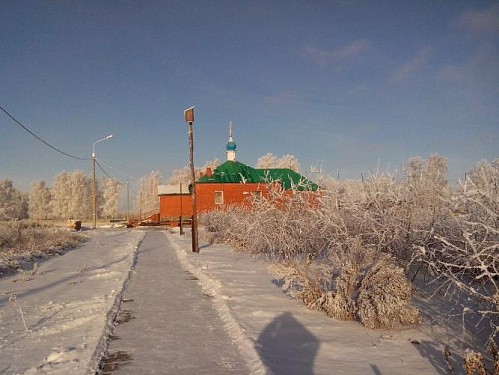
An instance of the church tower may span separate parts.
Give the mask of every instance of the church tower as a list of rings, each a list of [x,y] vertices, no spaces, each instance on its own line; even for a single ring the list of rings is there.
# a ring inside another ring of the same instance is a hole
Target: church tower
[[[233,126],[232,125],[232,121],[230,121],[229,128],[229,139],[227,144],[226,145],[227,161],[236,161],[236,144],[233,140],[232,130]]]

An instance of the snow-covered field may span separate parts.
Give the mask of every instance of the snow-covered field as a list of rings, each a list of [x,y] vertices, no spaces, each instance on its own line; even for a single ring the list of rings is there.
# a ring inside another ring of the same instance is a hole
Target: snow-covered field
[[[82,246],[40,264],[32,271],[26,271],[13,276],[0,278],[0,374],[31,374],[82,374],[91,372],[97,368],[104,346],[107,332],[120,301],[120,296],[134,262],[135,250],[144,235],[143,231],[107,230],[89,231],[90,240]]]
[[[202,245],[200,254],[191,253],[190,235],[181,236],[176,232],[164,231],[183,267],[197,278],[205,293],[212,297],[213,304],[253,374],[447,374],[442,337],[433,337],[428,327],[413,328],[400,330],[370,330],[355,322],[343,322],[331,319],[321,312],[308,310],[301,304],[287,297],[262,262],[223,245]],[[89,231],[90,240],[78,248],[40,264],[35,270],[0,279],[0,374],[83,374],[95,372],[104,353],[122,295],[136,260],[136,251],[147,230],[137,229],[109,229]],[[454,358],[455,373],[459,373],[459,365]]]

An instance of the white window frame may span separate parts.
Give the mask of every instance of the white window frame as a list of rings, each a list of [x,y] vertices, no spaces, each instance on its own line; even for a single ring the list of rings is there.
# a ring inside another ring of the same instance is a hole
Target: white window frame
[[[222,191],[214,191],[214,201],[215,205],[223,205],[224,203],[224,192]]]

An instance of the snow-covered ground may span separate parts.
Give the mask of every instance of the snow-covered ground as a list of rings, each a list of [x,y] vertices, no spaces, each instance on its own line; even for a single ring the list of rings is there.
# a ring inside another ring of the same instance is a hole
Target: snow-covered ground
[[[369,330],[357,323],[336,321],[319,312],[307,310],[304,306],[283,294],[277,282],[268,273],[265,264],[244,254],[235,252],[228,246],[201,244],[201,254],[192,253],[190,235],[179,236],[178,232],[164,231],[184,269],[195,276],[206,294],[212,297],[213,305],[253,374],[447,374],[441,342],[419,328],[396,330]],[[0,374],[83,374],[95,372],[105,348],[119,304],[136,260],[137,249],[147,229],[113,229],[89,231],[90,240],[79,248],[40,264],[35,271],[0,279]]]
[[[235,252],[228,246],[216,244],[202,247],[199,255],[190,251],[190,236],[180,236],[176,234],[169,236],[183,266],[198,278],[206,292],[212,295],[216,307],[232,336],[246,357],[253,373],[300,374],[447,374],[445,361],[443,356],[444,346],[419,327],[400,330],[370,330],[355,322],[344,322],[331,319],[321,312],[308,310],[299,302],[289,299],[282,291],[278,283],[267,271],[267,265],[242,253]],[[454,362],[454,368],[459,366]]]
[[[144,235],[144,231],[118,230],[99,230],[87,232],[91,240],[75,249],[41,263],[33,270],[0,279],[0,374],[15,374],[19,373],[34,374],[85,374],[97,368],[112,320],[120,301],[120,296],[134,262],[135,250]]]

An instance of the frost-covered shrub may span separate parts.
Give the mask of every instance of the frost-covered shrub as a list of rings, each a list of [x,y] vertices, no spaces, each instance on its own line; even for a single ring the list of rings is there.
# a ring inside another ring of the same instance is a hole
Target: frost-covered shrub
[[[445,297],[466,315],[474,314],[473,319],[491,327],[490,339],[497,338],[499,310],[499,161],[478,163],[459,188],[450,189],[445,178],[446,160],[436,155],[425,158],[412,158],[404,165],[402,177],[385,173],[373,175],[360,181],[340,181],[328,179],[318,198],[310,201],[304,194],[286,194],[275,189],[268,198],[253,202],[252,209],[231,212],[232,217],[217,228],[217,236],[235,244],[253,254],[260,254],[269,260],[280,262],[273,271],[291,280],[293,296],[303,301],[308,307],[324,310],[330,315],[343,319],[359,319],[369,326],[385,326],[396,322],[411,323],[418,320],[418,314],[409,304],[412,288],[407,277],[429,296],[437,292]],[[388,316],[388,320],[378,319],[378,315]]]
[[[303,259],[310,259],[319,257],[329,246],[331,240],[341,228],[338,223],[326,214],[322,215],[318,210],[319,202],[311,203],[305,194],[297,194],[289,195],[277,187],[271,190],[269,197],[256,199],[252,204],[251,208],[239,206],[228,206],[223,209],[202,214],[201,223],[211,234],[218,241],[229,242],[235,246],[253,254],[258,254],[270,260]]]
[[[283,289],[291,296],[302,301],[308,308],[323,311],[332,317],[343,320],[358,320],[370,328],[391,327],[397,324],[410,325],[419,323],[419,313],[411,304],[413,287],[404,275],[402,268],[396,265],[390,256],[378,253],[374,250],[363,248],[358,240],[352,240],[341,249],[333,250],[327,259],[299,262],[295,261],[284,264],[278,263],[270,266],[269,271],[277,278],[284,282]]]
[[[57,253],[64,249],[76,247],[83,239],[83,237],[64,229],[43,225],[33,221],[11,221],[9,222],[0,222],[0,275],[8,269],[18,269],[20,266],[20,261],[29,261],[36,257],[42,257],[48,254]]]
[[[249,211],[241,206],[234,205],[230,205],[218,210],[214,210],[203,214],[200,218],[200,223],[205,228],[204,237],[210,242],[229,243],[233,245],[237,248],[243,248],[245,245],[247,234],[247,228],[249,227],[251,219]]]
[[[399,181],[395,175],[384,173],[365,178],[360,181],[345,181],[336,194],[339,207],[339,212],[348,232],[349,237],[359,236],[365,246],[374,247],[381,252],[392,254],[404,264],[408,264],[412,257],[414,245],[426,244],[430,238],[428,233],[446,219],[446,204],[443,198],[448,196],[448,191],[441,187],[436,195],[434,185],[420,182],[414,187],[407,178]]]
[[[499,260],[499,160],[492,163],[480,162],[462,185],[446,201],[446,217],[426,233],[429,240],[425,243],[415,244],[413,258],[415,264],[424,269],[431,281],[441,289],[447,298],[463,305],[463,313],[473,314],[489,322],[492,329],[489,341],[493,341],[499,331]]]
[[[328,225],[321,220],[314,205],[307,201],[307,193],[298,193],[291,195],[286,195],[283,191],[275,190],[269,199],[260,199],[253,205],[251,215],[251,224],[248,235],[247,250],[253,253],[263,254],[267,259],[281,260],[294,259],[298,258],[303,260],[317,258],[328,248],[330,238]]]
[[[473,351],[470,351],[466,353],[464,360],[464,364],[463,366],[466,372],[466,375],[475,375],[473,374],[482,375],[486,375],[487,372],[483,364],[483,358],[481,354]]]
[[[341,190],[322,192],[318,195],[296,192],[290,194],[277,187],[270,190],[269,195],[255,199],[249,207],[234,206],[204,214],[201,221],[207,230],[212,240],[228,242],[245,251],[262,256],[275,263],[269,268],[275,277],[283,281],[285,290],[293,297],[303,302],[308,308],[325,311],[330,316],[345,320],[359,320],[371,328],[390,326],[397,323],[412,324],[418,322],[418,312],[410,306],[412,291],[411,283],[405,278],[402,267],[396,265],[395,259],[382,252],[382,248],[366,240],[378,235],[371,224],[365,225],[367,200],[372,199],[374,192],[349,197]],[[382,202],[385,198],[380,193],[387,190],[385,186],[375,193],[374,203],[380,207],[390,206]],[[383,179],[385,185],[394,184],[390,179]],[[373,282],[381,283],[382,288],[376,288]],[[387,291],[394,294],[386,297]]]
[[[363,277],[359,287],[359,293],[357,299],[358,312],[357,313],[360,320],[364,325],[370,328],[390,327],[397,323],[405,325],[412,325],[418,323],[420,319],[419,311],[410,304],[413,292],[413,288],[411,284],[407,279],[402,268],[393,263],[388,256],[381,256],[369,269]]]

